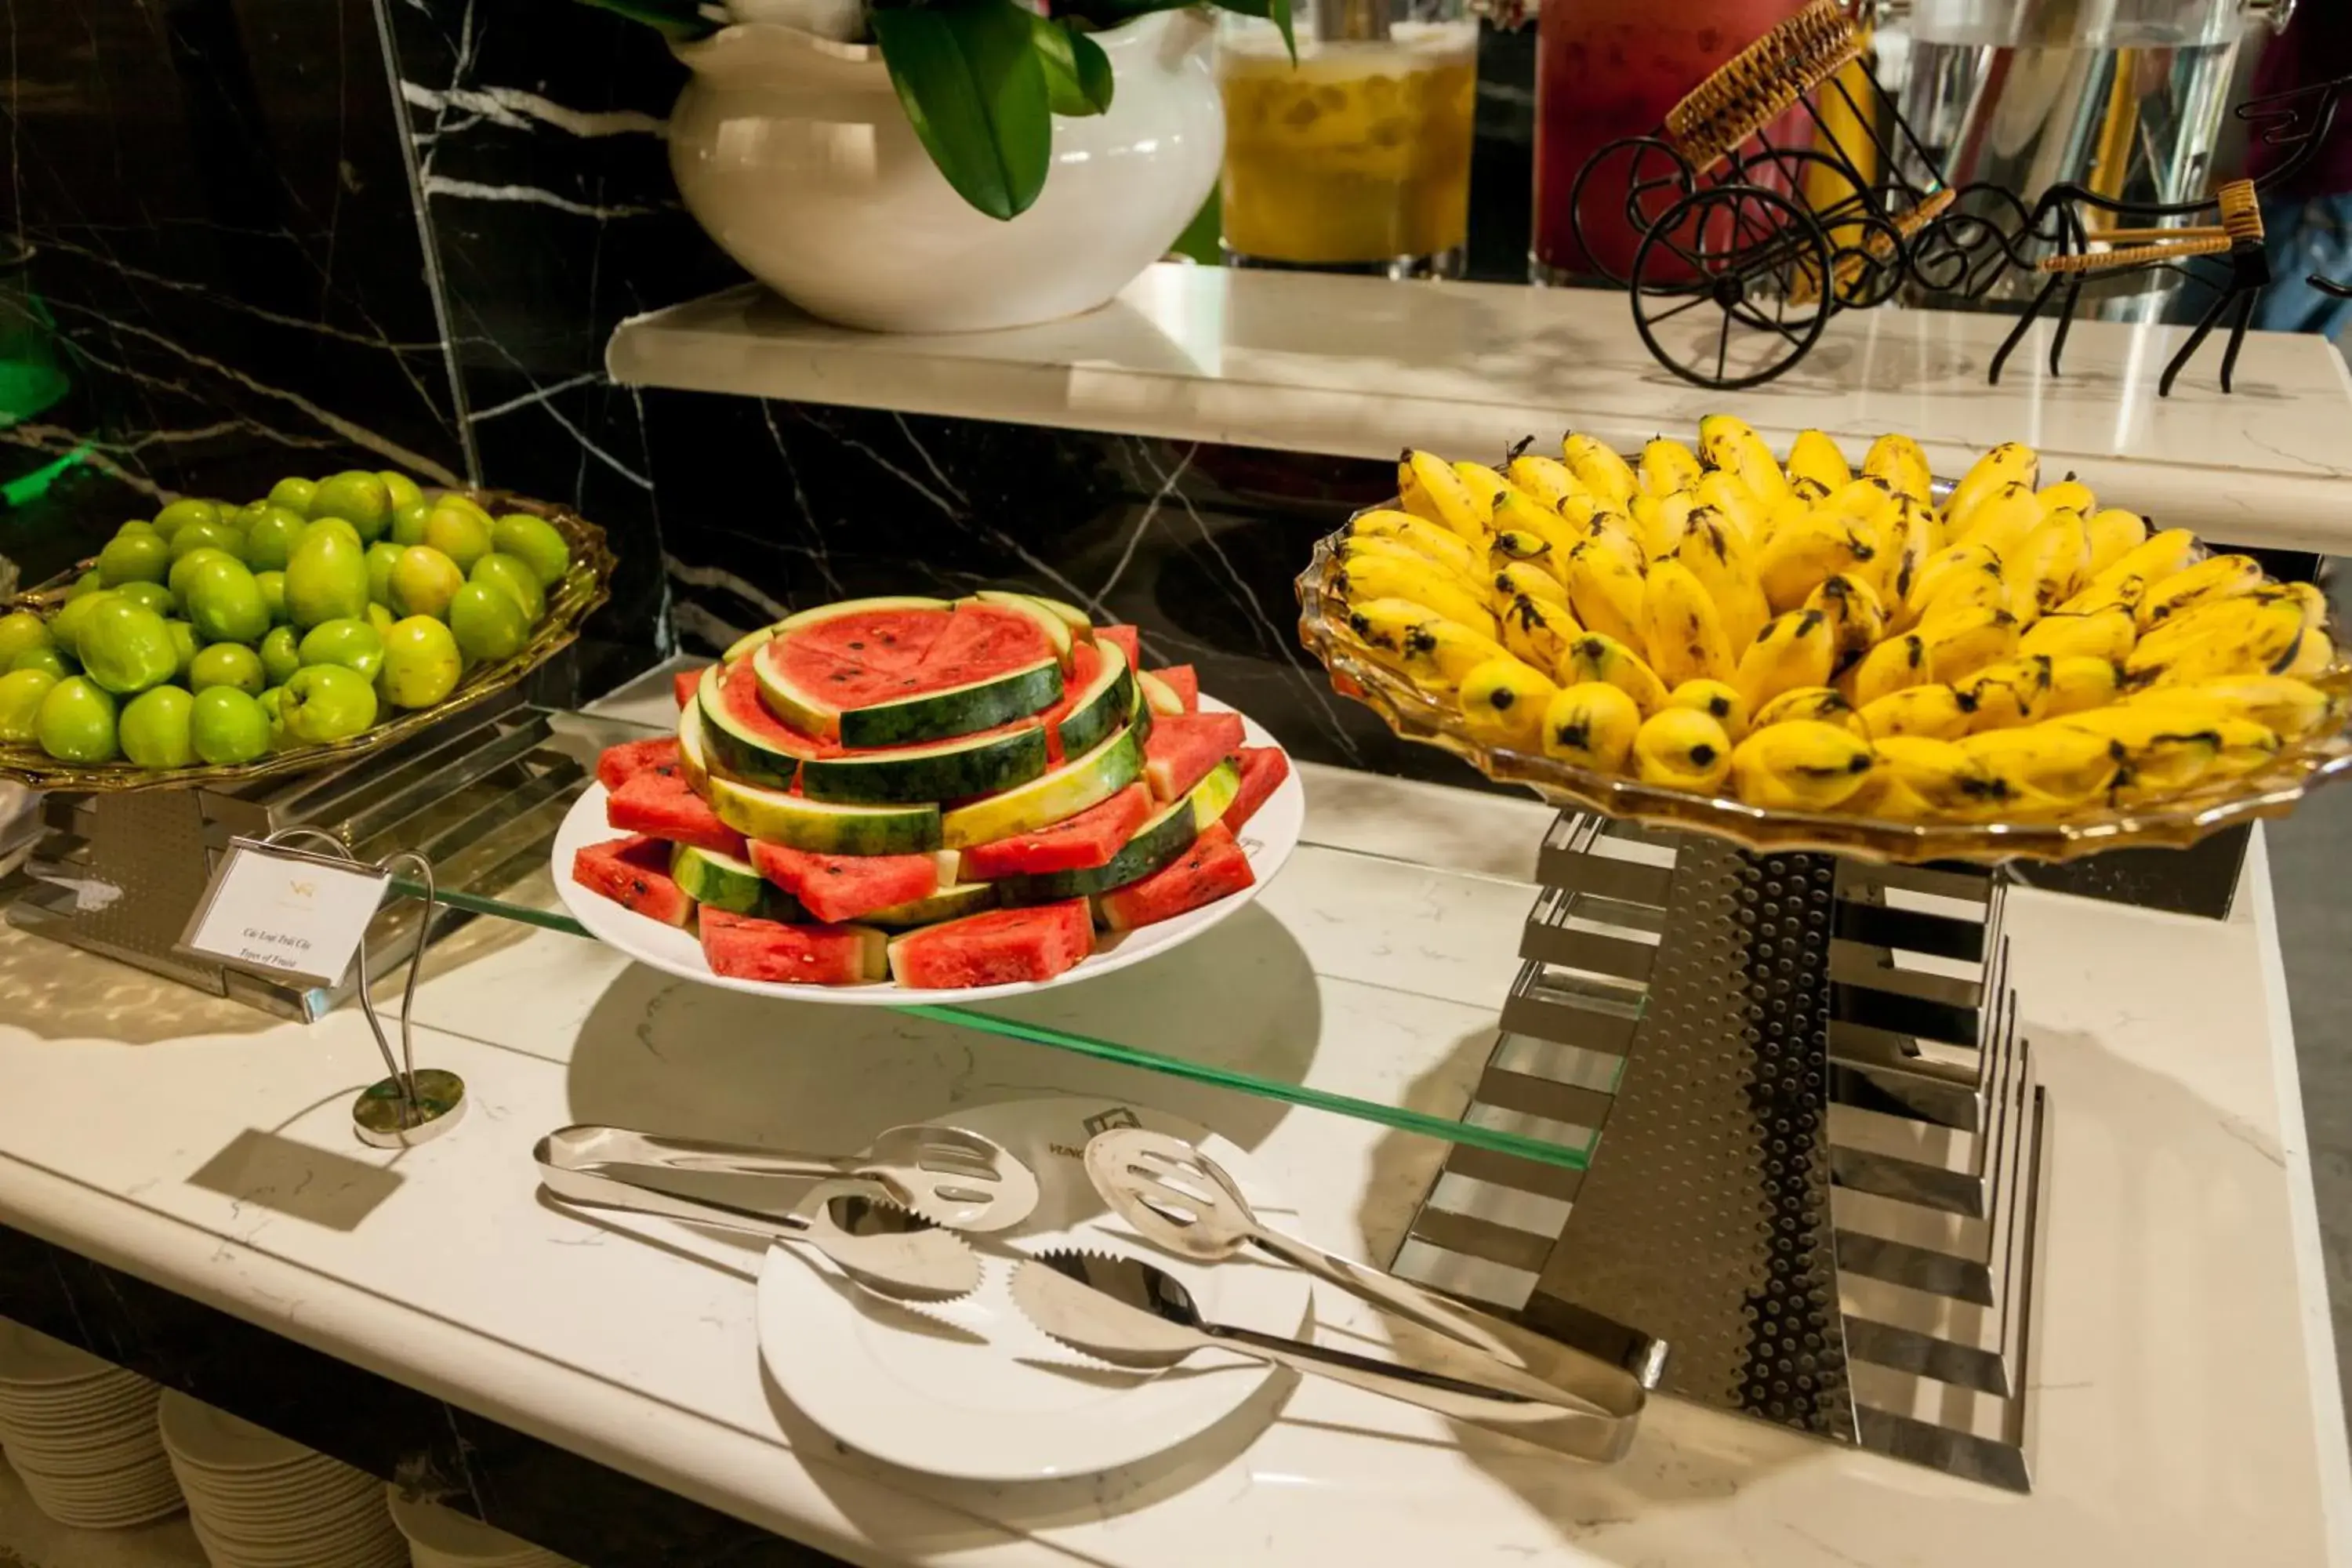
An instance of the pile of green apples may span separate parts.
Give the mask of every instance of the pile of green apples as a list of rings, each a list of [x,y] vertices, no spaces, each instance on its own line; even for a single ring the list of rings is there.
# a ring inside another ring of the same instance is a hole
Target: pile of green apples
[[[152,520],[125,522],[51,616],[21,609],[0,616],[0,742],[35,742],[58,762],[95,765],[122,758],[149,770],[249,763],[280,749],[341,741],[362,733],[395,710],[426,709],[446,699],[469,667],[520,652],[571,563],[565,538],[542,518],[520,513],[495,517],[457,492],[427,493],[404,473],[352,471],[319,480],[288,477],[246,507],[194,498],[168,503]]]

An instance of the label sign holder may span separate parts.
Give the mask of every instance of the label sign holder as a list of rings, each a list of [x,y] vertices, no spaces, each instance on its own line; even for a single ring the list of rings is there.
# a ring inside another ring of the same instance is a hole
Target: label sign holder
[[[352,947],[359,1005],[389,1074],[362,1090],[351,1106],[354,1134],[364,1143],[387,1150],[413,1147],[440,1136],[461,1119],[467,1103],[463,1080],[453,1072],[415,1067],[411,1016],[425,944],[420,938],[409,958],[402,1002],[400,1056],[396,1059],[373,1001],[364,925],[361,926]],[[377,901],[368,907],[372,918],[396,867],[412,867],[424,889],[422,920],[429,925],[438,898],[432,866],[423,855],[403,849],[376,862],[361,861],[335,835],[313,826],[294,825],[257,839],[235,837],[183,935],[179,946],[228,964],[282,979],[290,973],[331,986],[341,978],[343,964],[339,959],[331,974],[300,967],[304,959],[262,961],[245,952],[198,942],[235,869],[253,858],[311,865],[341,875],[371,874],[377,886]],[[290,847],[293,839],[314,841],[324,847],[319,851]]]

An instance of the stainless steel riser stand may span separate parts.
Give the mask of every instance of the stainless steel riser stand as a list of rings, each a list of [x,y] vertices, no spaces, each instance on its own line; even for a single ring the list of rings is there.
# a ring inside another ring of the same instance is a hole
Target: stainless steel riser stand
[[[1475,1150],[1454,1151],[1396,1258],[1397,1273],[1510,1310],[1538,1330],[1594,1312],[1642,1326],[1671,1345],[1665,1393],[2018,1490],[2030,1489],[2030,1327],[2045,1158],[2045,1108],[2006,982],[2000,879],[1973,871],[1874,867],[1827,854],[1748,855],[1722,843],[1564,815],[1546,837],[1542,879],[1496,1047],[1474,1096],[1473,1119],[1590,1147],[1581,1174]]]

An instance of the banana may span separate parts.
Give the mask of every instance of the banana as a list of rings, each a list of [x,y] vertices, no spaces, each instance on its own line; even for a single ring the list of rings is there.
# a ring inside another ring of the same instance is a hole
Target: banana
[[[2096,510],[2095,494],[2070,471],[2063,480],[2042,487],[2037,492],[2037,498],[2045,514],[2061,510],[2073,510],[2087,518]]]
[[[1491,525],[1492,510],[1491,500],[1483,503],[1448,463],[1432,453],[1407,448],[1399,460],[1399,489],[1402,507],[1406,512],[1444,527],[1475,547],[1483,549]]]
[[[1753,726],[1759,729],[1776,724],[1801,721],[1826,722],[1854,730],[1855,711],[1846,698],[1832,687],[1795,688],[1774,698],[1754,715]]]
[[[2151,586],[2178,574],[2193,563],[2197,541],[2188,530],[2168,530],[2150,536],[2143,543],[2128,550],[2103,571],[2095,573],[2087,584],[2059,608],[2066,612],[2095,610],[2119,604],[2136,612]]]
[[[1576,620],[1585,627],[1630,645],[1640,643],[1645,583],[1641,574],[1604,543],[1589,540],[1573,549],[1557,572],[1567,589]]]
[[[2073,726],[2075,721],[2068,720],[1970,735],[1958,742],[1959,750],[1996,782],[2004,802],[2001,816],[2026,818],[2057,815],[2096,800],[2117,777],[2121,760],[2105,738]]]
[[[1799,480],[1810,480],[1819,485],[1824,495],[1833,495],[1853,481],[1853,472],[1835,441],[1816,428],[1801,430],[1790,446],[1785,472],[1792,486]]]
[[[1521,596],[1532,598],[1568,613],[1569,602],[1565,586],[1540,565],[1531,561],[1513,561],[1496,569],[1491,580],[1498,616],[1510,601]]]
[[[1940,683],[1917,685],[1897,690],[1860,707],[1856,715],[1861,729],[1874,741],[1894,737],[1922,737],[1954,741],[1969,732],[1972,714],[1951,686]]]
[[[1905,605],[1903,620],[1914,629],[1927,622],[1967,610],[2009,610],[2008,586],[1998,558],[1981,544],[1955,545],[1928,561]]]
[[[1965,537],[1971,514],[1979,506],[2011,486],[2021,487],[2030,496],[2038,482],[2039,458],[2032,449],[2018,443],[2003,443],[1982,455],[1961,478],[1945,504],[1944,514],[1948,529],[1954,539]]]
[[[1571,642],[1582,633],[1569,609],[1523,595],[1517,595],[1499,614],[1501,637],[1504,647],[1514,656],[1545,671],[1559,669]]]
[[[2303,632],[2292,655],[2284,658],[2273,666],[2272,672],[2299,678],[2317,675],[2328,669],[2336,661],[2336,650],[2332,638],[2326,632],[2316,628],[2307,628]]]
[[[1549,678],[1518,659],[1507,657],[1483,662],[1464,675],[1455,696],[1467,731],[1483,743],[1534,752],[1540,745],[1545,713],[1559,689]]]
[[[1880,763],[1868,787],[1847,803],[1849,810],[1899,821],[1973,820],[1997,815],[2006,792],[1983,766],[1954,742],[1920,734],[1875,737],[1872,744]]]
[[[1511,459],[1507,468],[1507,477],[1512,484],[1543,506],[1556,510],[1568,499],[1590,493],[1563,461],[1539,454],[1524,451]]]
[[[1927,505],[1902,497],[1877,525],[1883,543],[1877,563],[1876,586],[1885,604],[1900,607],[1907,599],[1921,571],[1935,552],[1939,535],[1933,511]]]
[[[1927,647],[1929,671],[1935,679],[1950,685],[1989,664],[2013,655],[2018,642],[2017,618],[2005,610],[1978,606],[1956,610],[1923,622],[1916,631]]]
[[[2084,509],[2090,548],[2090,559],[2086,568],[2085,582],[2094,580],[2130,551],[2144,543],[2148,536],[2146,521],[2137,514],[2118,507],[2095,510]]]
[[[1916,632],[1885,638],[1871,649],[1843,682],[1855,707],[1865,707],[1882,698],[1931,680],[1926,644]]]
[[[1696,454],[1684,443],[1660,436],[1643,445],[1638,475],[1641,491],[1656,498],[1694,490],[1704,476],[1705,468]]]
[[[1734,743],[1744,736],[1749,726],[1748,707],[1736,689],[1722,680],[1688,680],[1670,690],[1665,708],[1687,708],[1703,713],[1717,721]]]
[[[2296,604],[2302,611],[2306,630],[2324,629],[2330,612],[2330,606],[2324,592],[2311,582],[2297,582],[2268,586],[2251,595],[2258,598],[2272,595],[2284,597]]]
[[[2165,620],[2193,606],[2247,595],[2263,585],[2264,578],[2260,563],[2246,554],[2231,554],[2210,557],[2150,586],[2135,613],[2143,634]]]
[[[2089,656],[2117,663],[2132,653],[2137,628],[2130,612],[2119,605],[2091,612],[2053,612],[2037,620],[2021,634],[2017,650],[2021,654],[2060,658]]]
[[[1335,580],[1339,591],[1351,605],[1362,601],[1401,598],[1423,605],[1426,609],[1492,639],[1498,630],[1495,618],[1475,593],[1432,565],[1389,556],[1368,555],[1344,560]]]
[[[1808,507],[1820,505],[1829,499],[1831,490],[1812,478],[1792,478],[1790,481],[1790,491],[1792,498],[1801,500]]]
[[[1612,773],[1622,772],[1643,721],[1633,700],[1618,687],[1603,682],[1584,682],[1567,686],[1551,698],[1544,710],[1540,738],[1545,755],[1601,773]]]
[[[1802,608],[1820,611],[1830,623],[1834,647],[1832,679],[1854,668],[1885,635],[1887,616],[1874,586],[1857,575],[1839,574],[1818,584],[1803,602]]]
[[[1477,579],[1465,576],[1451,566],[1434,561],[1395,538],[1349,537],[1339,544],[1336,552],[1344,566],[1368,560],[1385,559],[1397,562],[1410,568],[1429,573],[1468,592],[1477,593],[1483,585]]]
[[[2053,661],[2045,658],[2024,657],[1998,660],[1952,683],[1961,704],[1969,712],[1970,732],[2021,727],[2037,722],[2047,713],[2053,687]]]
[[[2202,776],[2220,750],[2220,736],[2210,718],[2160,702],[2132,702],[2067,716],[2038,728],[2084,733],[2105,742],[2123,764],[2115,780],[2118,800],[2139,801],[2158,798],[2190,787]]]
[[[1729,644],[1717,605],[1696,576],[1679,562],[1671,558],[1655,563],[1650,570],[1644,592],[1642,645],[1655,673],[1670,688],[1694,680],[1724,680],[1733,673],[1734,666]]]
[[[1835,650],[1828,620],[1820,611],[1792,610],[1768,622],[1739,658],[1732,681],[1752,712],[1760,711],[1766,703],[1782,692],[1798,688],[1829,685]]]
[[[1758,576],[1768,604],[1778,614],[1801,606],[1814,589],[1830,577],[1844,573],[1864,574],[1877,556],[1877,544],[1868,524],[1859,520],[1816,512],[1771,532],[1757,553]]]
[[[1563,437],[1562,451],[1567,466],[1592,496],[1620,509],[1627,506],[1639,487],[1637,476],[1615,450],[1595,437],[1571,432]]]
[[[1884,435],[1871,445],[1860,468],[1864,477],[1883,480],[1891,490],[1924,505],[1931,501],[1932,474],[1927,457],[1917,442],[1907,436]]]
[[[1507,650],[1490,637],[1432,613],[1424,606],[1405,599],[1381,599],[1349,605],[1349,626],[1357,637],[1379,658],[1425,689],[1441,693],[1452,693],[1471,668],[1492,658],[1507,656]]]
[[[1780,500],[1788,494],[1788,480],[1767,444],[1747,422],[1728,415],[1710,415],[1700,419],[1697,447],[1702,461],[1710,468],[1734,475],[1759,502],[1769,506]]]
[[[1483,563],[1480,553],[1452,531],[1402,510],[1381,509],[1366,511],[1350,520],[1348,531],[1351,538],[1391,538],[1437,563],[1467,577],[1475,575]]]
[[[1589,631],[1571,640],[1558,668],[1559,681],[1564,687],[1596,681],[1616,686],[1631,698],[1643,715],[1654,713],[1665,705],[1666,689],[1648,665],[1623,642],[1609,635]]]
[[[1505,533],[1529,535],[1544,540],[1550,547],[1553,561],[1560,560],[1586,536],[1580,521],[1572,521],[1559,512],[1547,508],[1514,486],[1501,495],[1491,516],[1497,537]]]
[[[2051,672],[2049,695],[2042,710],[2043,718],[2056,718],[2111,705],[2120,699],[2124,691],[2121,667],[2113,659],[2093,656],[2047,657]]]
[[[1489,561],[1498,568],[1515,563],[1533,564],[1557,576],[1559,563],[1565,552],[1555,552],[1551,541],[1532,531],[1506,529],[1492,534],[1489,548]]]
[[[1474,500],[1474,504],[1486,513],[1491,521],[1491,514],[1501,495],[1514,489],[1495,468],[1467,459],[1454,460],[1450,466]]]
[[[1742,534],[1718,513],[1703,508],[1693,511],[1676,557],[1699,581],[1717,607],[1728,646],[1736,658],[1751,642],[1771,614],[1756,574],[1754,558]]]
[[[2200,707],[2215,718],[2246,717],[2292,740],[2316,730],[2329,719],[2331,702],[2326,692],[2300,679],[2283,676],[2255,675],[2224,679],[2180,688],[2167,688],[2132,699],[2135,703],[2161,699],[2178,709]]]
[[[1594,511],[1585,526],[1584,538],[1605,547],[1636,573],[1645,574],[1651,557],[1640,530],[1629,513],[1601,508]]]
[[[2274,760],[2284,744],[2279,734],[2252,720],[2241,717],[2226,717],[2214,721],[2213,728],[2220,742],[2210,771],[2221,777],[2232,777],[2260,769]]]
[[[2033,492],[2023,485],[2009,485],[1984,500],[1955,525],[1951,513],[1947,513],[1948,533],[1955,542],[1981,543],[2006,563],[2043,520],[2043,512]]]
[[[2170,642],[2158,642],[2152,651],[2146,637],[2125,661],[2126,677],[2136,686],[2189,685],[2235,675],[2305,672],[2289,668],[2307,635],[2302,624],[2300,608],[2290,601],[2250,605],[2242,615],[2225,617],[2202,635]]]
[[[2149,662],[2162,662],[2190,644],[2227,634],[2242,635],[2256,622],[2264,608],[2285,605],[2298,615],[2298,632],[2314,624],[2303,601],[2280,590],[2266,588],[2235,597],[2206,601],[2174,615],[2139,637],[2134,651]]]
[[[1686,531],[1688,519],[1696,502],[1694,494],[1678,490],[1663,497],[1643,494],[1633,498],[1630,513],[1643,551],[1651,561],[1675,554]]]
[[[1634,776],[1642,782],[1690,793],[1713,794],[1720,787],[1730,768],[1735,744],[1722,725],[1706,713],[1693,708],[1668,708],[1644,720],[1634,738],[1633,755]]]
[[[1709,470],[1693,492],[1696,509],[1713,510],[1735,526],[1752,549],[1759,545],[1767,531],[1768,507],[1742,480],[1729,471]]]
[[[1784,529],[1805,521],[1815,515],[1815,502],[1793,487],[1786,496],[1764,509],[1764,520],[1755,538],[1760,559],[1762,550],[1775,535]],[[1805,489],[1809,492],[1815,487],[1808,485]]]
[[[1736,792],[1745,803],[1765,808],[1822,811],[1835,808],[1861,790],[1876,764],[1869,741],[1840,726],[1816,721],[1794,721],[1755,730],[1732,752],[1731,774]]]
[[[2012,610],[2028,620],[2039,617],[2073,595],[2090,555],[2084,517],[2073,510],[2063,509],[2048,513],[2013,552],[2003,556],[2003,575]]]

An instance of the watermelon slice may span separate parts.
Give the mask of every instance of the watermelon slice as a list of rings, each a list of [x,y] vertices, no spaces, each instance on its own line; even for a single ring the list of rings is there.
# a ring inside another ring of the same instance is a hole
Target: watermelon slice
[[[880,981],[887,973],[887,940],[882,931],[863,925],[788,924],[707,908],[698,921],[705,957],[714,973],[729,977],[777,983],[845,985]]]
[[[775,718],[761,701],[756,669],[749,658],[705,669],[697,693],[702,723],[702,740],[709,763],[727,774],[751,784],[787,789],[795,781],[802,761],[841,753],[838,742],[803,733]]]
[[[1277,747],[1241,747],[1235,754],[1241,773],[1240,792],[1224,812],[1222,819],[1225,827],[1236,835],[1291,773],[1286,755]]]
[[[1149,672],[1176,697],[1181,704],[1181,711],[1188,713],[1199,711],[1199,681],[1196,667],[1186,663]]]
[[[917,989],[940,989],[1051,980],[1084,960],[1093,950],[1092,923],[1086,902],[1076,899],[1034,909],[998,910],[936,925],[896,938],[888,946],[889,968],[900,985]]]
[[[1140,880],[1183,855],[1199,832],[1193,803],[1187,797],[1163,808],[1137,829],[1107,863],[1094,868],[1004,878],[996,884],[1003,901],[1010,905],[1045,903],[1106,891]]]
[[[1042,711],[1059,700],[1064,691],[1060,655],[1044,627],[1060,624],[1039,606],[1032,614],[974,601],[961,601],[951,609],[887,609],[848,614],[842,605],[805,614],[829,617],[802,625],[803,616],[786,622],[751,657],[767,708],[795,730],[864,749],[959,738]]]
[[[789,616],[773,629],[807,647],[835,653],[870,670],[887,672],[910,670],[919,666],[947,627],[950,603],[940,599],[906,596],[843,601],[821,606]]]
[[[674,676],[674,695],[677,705],[682,710],[695,701],[703,670],[678,671]]]
[[[837,922],[929,897],[939,889],[939,863],[930,854],[865,857],[830,856],[757,841],[750,846],[751,864],[767,879],[794,897],[820,921]]]
[[[1081,869],[1107,865],[1155,810],[1148,788],[1140,783],[1127,786],[1112,797],[1072,817],[1038,831],[971,847],[962,851],[959,875],[976,880]]]
[[[639,835],[584,847],[576,851],[572,874],[574,881],[633,910],[668,925],[683,927],[694,910],[694,902],[669,875],[672,847],[659,838]]]
[[[648,772],[636,774],[606,798],[607,823],[615,828],[711,850],[740,859],[745,853],[744,836],[724,823],[682,777],[673,773]]]
[[[1200,908],[1250,887],[1255,879],[1248,860],[1229,830],[1221,822],[1200,833],[1181,857],[1148,877],[1097,897],[1095,906],[1103,923],[1113,931],[1125,931],[1161,921]]]
[[[678,886],[705,910],[714,910],[791,922],[806,919],[805,913],[797,901],[770,883],[747,861],[684,845],[672,846],[670,874]]]
[[[811,799],[862,804],[916,804],[994,795],[1039,777],[1049,766],[1045,729],[1036,719],[1025,718],[978,733],[911,746],[850,750],[833,757],[810,759],[802,764],[799,787]]]
[[[615,791],[630,778],[642,772],[678,773],[680,764],[678,742],[674,736],[620,743],[604,750],[599,758],[596,772],[598,781],[609,791]]]
[[[1185,795],[1227,756],[1241,747],[1245,732],[1239,714],[1222,712],[1159,717],[1145,745],[1145,774],[1156,797],[1165,805]]]
[[[782,791],[760,788],[715,774],[708,782],[712,808],[721,820],[748,837],[799,848],[845,855],[887,855],[934,849],[941,844],[942,816],[937,805],[862,806],[814,801]]]
[[[902,929],[923,927],[975,914],[997,906],[997,889],[985,882],[943,883],[935,894],[903,904],[873,910],[860,917],[861,921],[888,928]]]
[[[1036,624],[1066,669],[1071,666],[1075,640],[1070,627],[1058,613],[1035,597],[1017,593],[996,591],[982,591],[972,596],[978,601],[1001,608],[1013,610],[1027,616]]]
[[[1127,657],[1130,668],[1139,671],[1143,668],[1139,646],[1139,629],[1132,625],[1115,624],[1097,627],[1096,632],[1097,642],[1107,642],[1118,646]]]
[[[1141,701],[1126,654],[1113,644],[1075,644],[1069,683],[1064,699],[1044,715],[1051,761],[1055,763],[1087,752],[1127,724]]]

